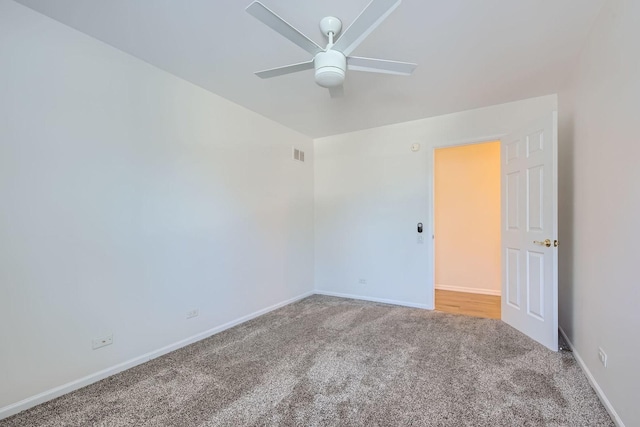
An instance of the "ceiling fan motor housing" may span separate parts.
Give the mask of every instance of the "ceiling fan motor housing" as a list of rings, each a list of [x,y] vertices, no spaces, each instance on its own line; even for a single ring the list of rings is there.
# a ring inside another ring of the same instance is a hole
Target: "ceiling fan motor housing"
[[[343,84],[345,77],[347,65],[346,57],[339,51],[328,49],[328,50],[317,54],[314,59],[315,75],[315,81],[320,87],[330,88],[339,86]]]

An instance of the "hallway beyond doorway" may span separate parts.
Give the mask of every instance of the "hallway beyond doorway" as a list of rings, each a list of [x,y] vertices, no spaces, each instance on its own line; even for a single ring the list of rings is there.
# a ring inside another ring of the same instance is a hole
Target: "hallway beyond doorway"
[[[497,319],[501,319],[501,296],[496,296],[470,293],[454,291],[449,291],[436,289],[435,294],[435,309],[444,312],[467,315],[477,317]]]

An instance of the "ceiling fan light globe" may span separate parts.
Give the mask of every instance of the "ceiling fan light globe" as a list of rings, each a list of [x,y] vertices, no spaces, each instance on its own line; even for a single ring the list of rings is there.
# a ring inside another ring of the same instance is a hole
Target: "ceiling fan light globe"
[[[339,86],[343,84],[345,77],[345,72],[339,68],[331,67],[323,67],[322,69],[316,70],[315,77],[316,83],[320,86],[326,88],[330,88]]]
[[[342,85],[345,79],[347,64],[346,57],[340,52],[332,50],[326,50],[328,51],[318,53],[314,58],[315,76],[316,83],[321,86],[327,88],[336,87]]]

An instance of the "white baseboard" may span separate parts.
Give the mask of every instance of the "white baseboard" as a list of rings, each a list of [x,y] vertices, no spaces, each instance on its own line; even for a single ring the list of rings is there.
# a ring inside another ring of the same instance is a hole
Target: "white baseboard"
[[[188,345],[209,337],[230,328],[253,319],[269,312],[305,298],[314,294],[314,290],[305,293],[281,302],[200,333],[166,346],[81,378],[43,392],[7,406],[0,408],[0,420],[16,414],[20,412],[58,397],[76,390],[133,367],[141,364]]]
[[[501,296],[501,290],[484,289],[456,286],[451,286],[447,285],[435,284],[435,289],[441,290],[461,292],[486,295]]]
[[[394,305],[404,306],[408,307],[425,309],[432,310],[433,308],[425,304],[421,304],[409,302],[378,298],[356,295],[340,293],[318,290],[316,290],[314,294],[345,298],[361,300],[384,303]]]
[[[584,372],[589,382],[607,411],[615,423],[619,427],[625,427],[625,426],[621,419],[604,393],[579,354],[576,350],[573,344],[569,339],[563,329],[559,326],[559,330],[562,336],[571,349],[576,360],[581,368]]]

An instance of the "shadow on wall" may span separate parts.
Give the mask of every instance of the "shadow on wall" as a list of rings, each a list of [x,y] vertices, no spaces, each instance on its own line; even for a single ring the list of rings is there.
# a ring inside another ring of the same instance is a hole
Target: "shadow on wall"
[[[574,196],[573,192],[574,184],[574,120],[571,114],[563,114],[559,116],[558,155],[558,218],[559,222],[558,233],[559,246],[558,273],[558,291],[559,325],[565,332],[571,336],[573,329],[574,276],[573,265],[574,249],[573,245],[574,227]],[[559,104],[570,101],[564,96],[560,95]],[[571,108],[565,109],[563,104],[562,112],[570,112]]]

